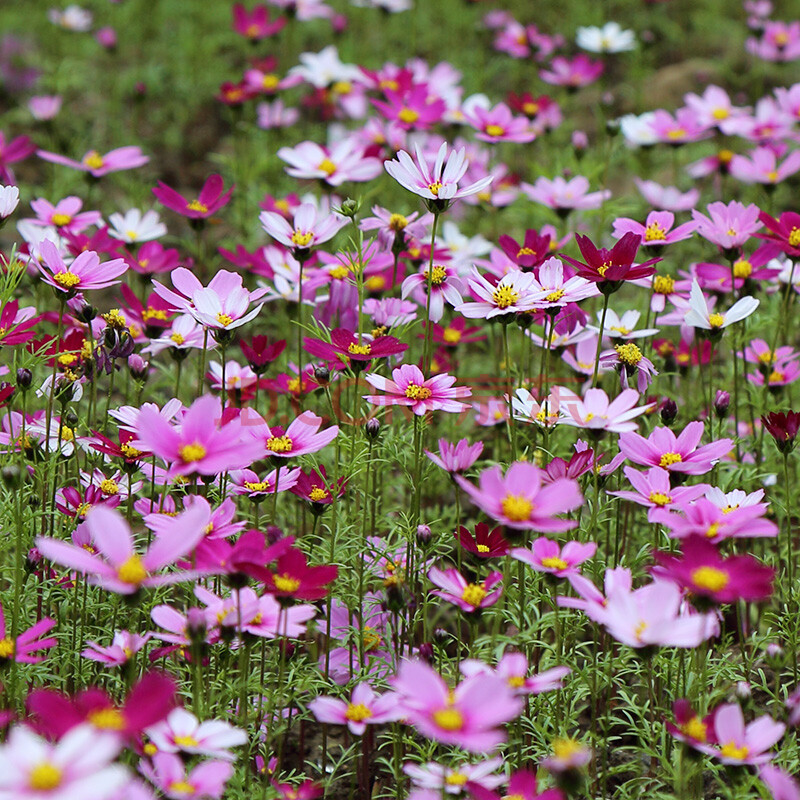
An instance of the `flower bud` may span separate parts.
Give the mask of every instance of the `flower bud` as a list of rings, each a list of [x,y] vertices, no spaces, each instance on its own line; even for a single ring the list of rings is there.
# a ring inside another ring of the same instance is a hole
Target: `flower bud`
[[[21,368],[17,370],[16,377],[17,387],[23,391],[27,391],[32,385],[32,371],[26,368]]]
[[[377,439],[380,433],[381,425],[378,419],[373,417],[368,420],[365,425],[365,433],[367,437],[373,440]]]
[[[434,648],[431,642],[424,642],[419,645],[418,650],[419,657],[428,664],[432,664],[434,657]]]
[[[664,424],[669,427],[676,419],[678,412],[677,404],[672,398],[666,398],[661,406],[660,413],[661,419]]]
[[[341,215],[351,218],[354,218],[358,212],[360,207],[360,201],[352,198],[346,198],[342,203],[340,208],[338,210]]]
[[[315,379],[320,385],[325,386],[329,383],[330,379],[330,371],[328,367],[324,365],[321,365],[316,367],[314,371],[314,375]]]
[[[21,485],[23,478],[23,474],[18,465],[12,464],[2,468],[0,475],[5,486],[11,489],[17,488]]]
[[[426,524],[421,524],[417,526],[416,532],[416,536],[419,543],[424,546],[428,545],[431,541],[433,535],[430,527]]]
[[[718,419],[724,419],[728,414],[730,403],[730,395],[727,391],[721,390],[717,390],[714,405],[714,410]]]
[[[131,375],[135,380],[143,382],[147,379],[149,369],[149,365],[144,360],[141,356],[137,354],[129,355],[128,362],[128,367]]]
[[[284,534],[281,528],[277,526],[273,525],[268,525],[265,533],[265,537],[268,544],[272,545],[278,541],[283,538]]]

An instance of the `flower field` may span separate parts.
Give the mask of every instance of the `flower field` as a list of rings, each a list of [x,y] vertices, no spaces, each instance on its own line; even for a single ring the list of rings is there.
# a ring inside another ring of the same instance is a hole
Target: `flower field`
[[[800,349],[800,22],[797,8],[777,0],[578,0],[564,4],[518,0],[217,0],[87,0],[82,6],[30,0],[0,10],[0,800],[411,800],[800,799],[800,596],[798,468]]]

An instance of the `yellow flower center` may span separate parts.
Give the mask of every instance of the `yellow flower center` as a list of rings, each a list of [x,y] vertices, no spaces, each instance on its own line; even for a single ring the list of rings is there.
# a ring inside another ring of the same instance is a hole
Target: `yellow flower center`
[[[316,486],[311,489],[309,495],[310,499],[314,502],[320,502],[324,500],[328,497],[328,492],[324,489],[320,487]]]
[[[535,251],[531,248],[527,247],[523,247],[518,250],[517,258],[527,255],[535,255]]]
[[[665,468],[674,464],[682,462],[682,458],[681,454],[674,452],[668,452],[661,455],[659,462],[659,467]]]
[[[720,753],[725,757],[737,760],[742,760],[746,759],[749,753],[749,748],[745,745],[737,746],[734,741],[729,741],[720,748]]]
[[[7,636],[6,638],[0,639],[0,658],[9,659],[15,654],[15,641]]]
[[[101,492],[107,495],[116,495],[119,491],[119,486],[115,480],[106,478],[101,481],[100,486]]]
[[[424,274],[426,278],[430,277],[430,283],[434,286],[439,286],[445,282],[447,276],[445,268],[439,265],[435,265],[432,270],[426,269]]]
[[[495,304],[501,309],[505,309],[513,305],[519,300],[520,296],[519,292],[510,286],[504,285],[499,285],[494,291],[492,296]]]
[[[477,547],[478,552],[483,553],[491,552],[490,551],[490,547],[486,545],[482,544],[478,544]]]
[[[510,520],[516,522],[524,521],[529,519],[534,508],[533,503],[525,497],[508,493],[503,499],[501,503],[502,513]]]
[[[367,651],[376,649],[382,644],[382,639],[378,632],[372,626],[365,626],[363,629],[363,635],[364,647]]]
[[[733,265],[733,271],[734,277],[741,279],[749,278],[753,271],[752,264],[748,261],[743,259],[736,261]]]
[[[653,291],[656,293],[668,295],[674,291],[674,279],[670,276],[655,275],[653,286]]]
[[[74,433],[72,428],[68,426],[62,424],[59,434],[60,438],[62,442],[69,442],[74,441]]]
[[[318,166],[318,170],[325,172],[329,177],[335,172],[337,168],[335,164],[329,159],[325,158]]]
[[[468,780],[468,776],[463,773],[457,772],[452,772],[446,776],[445,781],[445,785],[456,786],[462,786],[466,784]]]
[[[642,360],[643,356],[638,346],[630,342],[624,344],[615,346],[615,349],[621,362],[626,365],[634,366]]]
[[[707,726],[696,716],[679,726],[679,728],[683,734],[697,741],[705,742],[707,738]]]
[[[177,332],[172,334],[169,338],[177,345],[181,345],[185,342],[185,338],[181,334]]]
[[[623,336],[627,336],[631,333],[631,329],[624,326],[609,326],[609,330],[617,332]]]
[[[721,328],[724,323],[724,318],[722,314],[714,313],[709,316],[709,323],[712,328]]]
[[[373,712],[364,704],[353,704],[349,704],[345,714],[346,719],[355,722],[362,722],[369,719],[373,716]]]
[[[229,315],[225,313],[219,312],[216,316],[217,321],[225,328],[233,322],[233,318]]]
[[[785,378],[784,373],[775,370],[771,372],[768,378],[768,382],[771,384],[779,384],[783,382]]]
[[[278,86],[279,82],[279,78],[274,74],[269,73],[264,75],[262,79],[262,87],[267,90],[274,90]]]
[[[390,229],[396,232],[401,231],[407,227],[408,221],[406,217],[400,214],[394,213],[390,215],[389,224]]]
[[[444,341],[450,344],[456,344],[460,342],[462,336],[462,332],[452,327],[446,327],[443,332],[443,337]]]
[[[120,581],[127,584],[135,585],[139,585],[147,578],[148,574],[143,564],[140,556],[134,554],[127,559],[117,570],[117,576]]]
[[[582,750],[582,745],[576,739],[561,738],[554,740],[552,746],[554,755],[559,759],[565,760],[578,753]]]
[[[199,742],[194,736],[190,735],[179,735],[174,738],[174,742],[179,748],[194,747],[198,746]]]
[[[710,539],[715,538],[718,534],[720,524],[715,522],[710,525],[706,531],[705,536]]]
[[[727,572],[708,566],[702,566],[692,572],[692,581],[697,587],[709,590],[715,592],[722,590],[728,585],[730,578]]]
[[[566,569],[569,565],[564,560],[558,557],[546,557],[541,560],[542,566],[548,569],[553,569],[559,571]]]
[[[120,450],[122,454],[125,458],[132,459],[138,458],[142,454],[141,451],[133,447],[128,443],[124,443],[120,445]]]
[[[251,492],[264,492],[268,490],[269,486],[268,482],[254,482],[244,481],[244,488]]]
[[[432,395],[432,391],[427,387],[412,383],[407,386],[405,392],[405,396],[410,399],[415,400],[424,400],[429,399]]]
[[[292,393],[299,393],[301,389],[301,383],[300,378],[291,378],[287,383],[287,389]]]
[[[83,159],[83,163],[92,170],[96,170],[100,168],[104,165],[104,161],[98,152],[93,150],[88,153]]]
[[[485,132],[488,136],[495,137],[499,137],[505,135],[505,130],[502,126],[495,124],[490,124],[485,127]]]
[[[377,292],[383,290],[386,286],[387,281],[385,277],[381,275],[372,275],[365,280],[364,285],[368,292]]]
[[[439,182],[435,182],[428,185],[429,191],[436,197],[438,197],[438,194],[441,189],[443,185]]]
[[[406,124],[412,124],[418,120],[420,116],[418,112],[412,109],[404,107],[398,112],[398,119],[402,122]]]
[[[195,443],[184,445],[179,449],[180,458],[186,463],[190,463],[202,460],[206,456],[207,450],[202,444],[195,442]]]
[[[52,223],[57,227],[62,227],[68,224],[72,221],[72,215],[58,213],[53,215],[51,219]]]
[[[641,641],[641,637],[647,627],[647,623],[642,620],[637,625],[634,631],[634,635],[638,641]]]
[[[469,583],[462,591],[462,599],[463,601],[477,608],[487,595],[487,591],[482,584]]]
[[[79,275],[69,272],[61,272],[53,274],[53,279],[61,288],[71,289],[78,285],[81,279]]]
[[[598,273],[601,277],[605,277],[605,276],[610,266],[612,266],[612,262],[606,262],[597,268]]]
[[[172,793],[190,795],[195,794],[195,786],[192,784],[184,780],[174,781],[169,784],[169,789]]]
[[[329,274],[333,279],[340,280],[347,278],[351,271],[346,267],[342,265],[340,265],[332,268],[329,272]]]
[[[293,446],[292,440],[287,435],[283,435],[279,437],[271,437],[266,441],[266,449],[276,453],[286,453],[291,451]]]
[[[208,207],[196,199],[187,204],[187,210],[195,211],[203,214],[208,213]]]
[[[662,241],[666,239],[667,234],[667,230],[657,222],[652,222],[646,226],[644,240],[645,242],[658,241]]]
[[[525,677],[518,675],[514,675],[507,678],[507,683],[510,687],[515,688],[522,688],[525,684]]]
[[[797,227],[793,227],[790,233],[788,238],[788,242],[792,247],[796,247],[800,245],[800,231]]]
[[[677,128],[667,132],[668,139],[673,140],[678,140],[683,138],[687,135],[685,129],[681,128]]]
[[[369,355],[371,352],[371,344],[368,343],[364,344],[358,344],[354,342],[348,345],[348,352],[353,355]]]
[[[78,359],[77,355],[73,353],[66,353],[59,356],[57,360],[60,366],[68,367],[75,363]]]
[[[166,320],[168,316],[167,312],[161,309],[156,309],[152,307],[148,307],[142,311],[142,320],[147,321],[155,319],[163,321]]]
[[[461,730],[464,726],[464,719],[462,713],[457,709],[449,706],[438,710],[433,713],[433,720],[437,726],[446,731],[456,731]]]
[[[545,300],[550,303],[554,303],[560,300],[564,296],[565,292],[563,289],[557,289],[546,296]]]
[[[61,785],[63,772],[59,767],[47,762],[42,762],[33,768],[30,773],[29,782],[30,789],[42,792],[54,790]]]
[[[672,498],[668,495],[660,492],[652,492],[649,496],[649,500],[655,505],[662,507],[672,502]]]
[[[313,232],[303,232],[298,229],[296,229],[291,237],[291,241],[295,246],[303,248],[309,247],[314,237]]]
[[[273,583],[278,590],[282,592],[293,593],[299,588],[300,584],[299,580],[285,573],[282,575],[275,575],[273,579]]]
[[[523,113],[529,116],[535,115],[539,110],[539,104],[535,102],[530,101],[523,103],[522,107]]]
[[[89,713],[87,719],[94,727],[107,730],[123,730],[127,724],[122,713],[117,708],[104,708],[102,709],[97,709]]]
[[[333,92],[337,94],[344,95],[348,94],[352,92],[352,83],[345,81],[338,81],[333,84],[332,88]]]

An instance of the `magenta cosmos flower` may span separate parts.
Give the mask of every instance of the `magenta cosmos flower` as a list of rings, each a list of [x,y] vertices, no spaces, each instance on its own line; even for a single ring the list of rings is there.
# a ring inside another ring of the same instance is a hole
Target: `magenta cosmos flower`
[[[775,570],[762,565],[750,555],[741,555],[724,558],[713,544],[703,537],[694,535],[684,540],[682,557],[655,551],[654,558],[658,566],[652,571],[662,577],[672,580],[693,594],[707,597],[718,603],[730,603],[738,600],[757,601],[768,599],[772,595]]]
[[[506,682],[497,676],[480,674],[464,680],[452,690],[434,669],[420,661],[404,659],[391,683],[398,695],[405,720],[426,737],[442,743],[455,745],[471,752],[489,752],[506,740],[506,734],[500,727],[520,714],[523,706],[522,700],[513,696]]]
[[[331,342],[313,338],[303,338],[304,349],[311,355],[326,361],[331,368],[338,370],[350,368],[354,370],[361,370],[373,359],[397,355],[408,349],[408,345],[389,335],[374,337],[364,333],[360,338],[356,333],[344,328],[337,328],[330,332]]]
[[[537,135],[529,119],[525,116],[515,117],[509,107],[505,103],[500,103],[491,108],[476,103],[470,107],[463,110],[463,114],[465,122],[476,130],[476,139],[492,143],[506,141],[511,142],[524,143],[533,141]]]
[[[631,461],[640,465],[660,467],[671,472],[679,472],[689,475],[697,475],[707,473],[716,462],[730,451],[733,445],[733,440],[726,438],[698,447],[704,433],[704,423],[700,421],[693,421],[677,436],[667,427],[656,427],[647,439],[635,432],[621,434],[619,441],[620,450]]]
[[[43,263],[36,263],[44,281],[59,291],[71,296],[84,291],[104,288],[120,283],[116,279],[128,270],[128,263],[123,259],[115,259],[101,264],[98,253],[88,250],[81,253],[67,266],[54,243],[46,238],[39,247]]]
[[[438,443],[439,454],[437,455],[427,450],[423,451],[431,461],[442,469],[452,474],[465,472],[475,463],[482,453],[484,445],[480,442],[470,445],[468,439],[461,439],[455,445],[443,438],[439,438]]]
[[[378,695],[368,683],[362,682],[354,688],[349,702],[326,696],[317,697],[307,704],[317,720],[324,723],[346,725],[352,734],[359,736],[365,732],[367,725],[384,723],[399,720],[403,714],[400,710],[397,696],[393,693]]]
[[[154,573],[189,553],[206,534],[200,522],[205,517],[201,508],[193,507],[176,517],[176,524],[168,536],[158,537],[143,555],[136,552],[130,528],[119,512],[98,504],[89,511],[83,524],[91,537],[92,549],[58,540],[38,536],[35,543],[42,555],[56,563],[86,574],[90,583],[101,586],[109,591],[120,594],[133,594],[144,586],[158,586],[182,581],[192,577],[191,573],[173,573],[159,576]]]
[[[97,150],[89,150],[79,162],[57,154],[42,150],[37,151],[37,155],[44,160],[57,164],[68,166],[81,171],[87,172],[95,178],[101,177],[111,172],[126,170],[140,167],[148,163],[150,159],[143,154],[139,146],[124,146],[110,151],[102,156]]]
[[[170,464],[167,474],[169,478],[179,475],[212,475],[229,470],[242,468],[263,456],[263,447],[258,441],[243,433],[241,419],[234,417],[223,424],[220,400],[207,394],[199,398],[186,411],[184,416],[174,424],[169,421],[155,408],[143,407],[138,416],[137,423],[138,447],[162,458]]]
[[[698,221],[690,221],[678,226],[673,229],[675,219],[674,214],[669,211],[651,211],[643,224],[629,218],[617,218],[614,222],[613,234],[615,238],[620,238],[627,233],[633,233],[641,236],[641,243],[647,247],[662,246],[674,243],[691,237],[698,225]]]
[[[554,58],[550,64],[549,69],[543,69],[539,71],[539,78],[548,84],[562,86],[573,89],[591,84],[603,73],[604,67],[603,62],[599,60],[594,60],[583,54],[580,54],[571,59],[561,56]]]
[[[296,209],[291,223],[278,213],[267,211],[262,212],[259,218],[266,233],[283,245],[293,250],[295,256],[333,238],[337,232],[348,224],[348,218],[319,211],[313,203],[303,203]]]
[[[755,234],[760,238],[765,239],[775,244],[788,256],[795,259],[800,257],[800,214],[788,211],[781,214],[777,220],[765,212],[760,212],[759,219],[770,232],[766,234]]]
[[[541,537],[534,541],[531,548],[513,548],[510,554],[513,558],[529,565],[536,571],[548,573],[560,578],[579,572],[578,566],[594,556],[597,546],[594,542],[583,543],[576,541],[567,542],[562,548],[557,542]]]
[[[694,220],[698,223],[697,232],[703,237],[723,250],[735,250],[745,244],[748,240],[761,226],[758,207],[753,204],[746,206],[736,201],[732,201],[727,205],[722,202],[715,202],[707,205],[708,217],[696,210],[692,211]]]
[[[365,379],[372,387],[387,393],[383,395],[366,395],[362,397],[375,405],[382,406],[402,405],[410,407],[415,415],[422,416],[428,411],[442,410],[447,412],[456,413],[467,408],[467,404],[460,402],[459,398],[471,397],[471,388],[454,386],[456,377],[446,374],[436,375],[426,380],[421,370],[416,365],[403,365],[393,371],[391,380],[375,373],[365,374]]]
[[[730,703],[717,708],[713,720],[714,735],[717,745],[697,745],[697,749],[716,758],[723,764],[735,766],[761,764],[766,763],[773,759],[774,754],[766,752],[780,740],[786,729],[785,725],[765,715],[745,725],[741,707],[736,703]]]
[[[190,200],[159,180],[158,186],[152,189],[153,194],[164,206],[190,219],[205,219],[211,216],[228,203],[232,197],[233,186],[225,192],[222,176],[213,173],[205,182],[196,198]]]
[[[431,590],[432,594],[458,606],[461,610],[470,613],[475,612],[494,605],[503,593],[500,585],[503,575],[499,572],[493,572],[484,580],[478,583],[470,582],[457,570],[453,568],[443,570],[433,567],[428,573],[428,579],[440,589]]]
[[[466,149],[462,148],[448,153],[448,144],[443,142],[438,151],[432,167],[419,147],[415,145],[416,162],[407,152],[401,150],[397,155],[397,160],[386,161],[384,165],[387,172],[405,188],[423,198],[429,206],[432,212],[439,213],[447,209],[451,202],[456,199],[481,192],[491,184],[493,177],[487,176],[461,189],[458,184],[466,172],[469,165],[466,159]]]
[[[527,462],[515,462],[509,467],[505,477],[499,465],[483,471],[479,478],[479,488],[460,476],[455,476],[456,481],[478,507],[494,519],[512,528],[550,532],[561,532],[575,527],[578,523],[573,520],[558,519],[554,515],[574,510],[582,505],[583,499],[577,482],[571,479],[559,479],[542,488],[542,471],[534,465]]]
[[[11,631],[7,629],[5,614],[2,606],[0,603],[0,665],[13,660],[18,663],[38,663],[44,660],[45,655],[36,652],[48,650],[56,645],[58,640],[54,637],[41,638],[51,630],[56,625],[56,621],[48,617],[42,619],[25,632],[18,634],[15,639],[10,637]]]

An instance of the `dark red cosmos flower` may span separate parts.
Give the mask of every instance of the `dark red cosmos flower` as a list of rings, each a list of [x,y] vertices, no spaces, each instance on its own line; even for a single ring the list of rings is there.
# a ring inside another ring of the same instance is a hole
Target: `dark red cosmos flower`
[[[800,256],[800,214],[791,211],[783,212],[777,220],[762,210],[759,214],[759,220],[772,232],[768,234],[758,233],[754,234],[759,238],[770,241],[777,245],[787,256],[796,257]]]
[[[92,449],[110,456],[123,459],[125,470],[131,470],[137,467],[141,459],[150,455],[131,446],[129,442],[136,438],[134,434],[126,429],[119,428],[119,443],[115,442],[97,431],[93,431],[89,444]]]
[[[449,348],[454,348],[462,344],[485,340],[487,337],[482,327],[478,326],[467,327],[466,317],[457,317],[445,326],[434,323],[432,325],[432,340]],[[420,338],[424,338],[424,333],[420,333]]]
[[[78,725],[87,722],[98,729],[112,732],[130,738],[137,736],[145,729],[162,721],[177,704],[175,682],[170,676],[157,672],[146,673],[131,689],[123,705],[118,707],[105,691],[97,688],[90,688],[71,698],[51,689],[36,689],[28,695],[27,706],[33,725],[41,735],[56,740]]]
[[[88,250],[114,256],[121,256],[124,252],[122,240],[109,236],[107,226],[98,229],[90,235],[85,233],[64,233],[67,249],[75,257]]]
[[[575,267],[579,276],[598,284],[598,289],[604,294],[610,294],[618,290],[626,280],[645,278],[655,273],[655,268],[651,266],[662,259],[654,258],[634,266],[634,260],[641,242],[641,235],[629,231],[618,241],[611,250],[596,247],[588,237],[577,234],[576,239],[585,263],[561,254],[562,258]]]
[[[124,302],[122,306],[132,335],[136,339],[137,333],[134,328],[138,326],[148,338],[158,337],[171,324],[171,320],[177,309],[159,295],[153,292],[142,302],[127,284],[122,284],[120,288]]]
[[[12,397],[16,390],[16,385],[3,381],[0,384],[0,407],[4,407]]]
[[[515,239],[507,235],[500,236],[498,242],[505,254],[515,263],[526,271],[534,270],[552,255],[550,248],[551,237],[547,235],[540,235],[535,229],[528,229],[525,234],[524,240],[521,246]]]
[[[83,519],[91,508],[96,505],[102,504],[114,509],[120,504],[121,498],[119,494],[106,496],[99,486],[87,486],[83,495],[75,487],[69,486],[65,487],[61,493],[62,500],[56,499],[56,508],[68,517]]]
[[[260,4],[254,7],[249,13],[242,3],[235,3],[232,10],[233,14],[233,30],[242,36],[254,42],[274,35],[281,31],[287,22],[286,18],[278,16],[273,22],[269,18],[269,10],[266,4]]]
[[[250,367],[256,374],[261,375],[266,369],[269,364],[277,359],[286,347],[286,340],[281,340],[270,342],[269,337],[265,335],[255,335],[249,344],[245,339],[240,340],[239,344],[243,354],[247,360]]]
[[[152,191],[158,200],[166,207],[190,219],[205,219],[211,216],[228,203],[232,195],[233,187],[224,192],[223,178],[218,174],[212,174],[206,181],[196,199],[188,200],[182,195],[161,181]]]
[[[292,547],[278,559],[274,572],[264,569],[257,569],[255,577],[264,582],[267,589],[281,601],[296,600],[307,600],[312,601],[324,598],[328,591],[327,586],[338,577],[338,567],[334,565],[309,566],[305,554],[299,549]]]
[[[230,81],[225,81],[220,86],[216,99],[225,104],[230,106],[239,105],[251,99],[256,96],[250,86],[243,81],[235,83]]]
[[[716,740],[713,721],[714,721],[715,711],[701,719],[688,700],[680,699],[673,702],[673,712],[675,719],[675,724],[665,719],[665,725],[670,734],[676,739],[692,746],[699,744],[715,744]]]
[[[562,458],[558,457],[552,459],[544,469],[542,480],[543,484],[552,483],[557,480],[564,478],[576,479],[592,469],[592,463],[594,456],[594,451],[590,448],[582,451],[573,453],[573,454],[568,462]]]
[[[753,556],[743,555],[723,557],[714,545],[701,536],[691,536],[683,541],[682,554],[678,556],[658,551],[652,554],[658,565],[650,569],[653,574],[671,580],[695,595],[706,597],[717,603],[729,603],[739,600],[756,601],[768,599],[773,591],[772,582],[776,571],[761,564]]]
[[[800,429],[800,413],[792,411],[786,412],[773,412],[761,417],[762,424],[773,438],[780,452],[785,453],[791,452],[795,445],[795,440]]]
[[[408,345],[400,342],[397,338],[387,335],[374,338],[364,335],[359,339],[357,333],[343,328],[336,328],[331,333],[331,343],[315,338],[303,338],[303,346],[310,355],[325,360],[331,368],[341,370],[349,367],[363,369],[373,358],[381,358],[399,354],[408,349]]]
[[[308,501],[311,505],[312,513],[321,514],[333,501],[334,497],[342,497],[348,480],[342,476],[335,483],[328,479],[324,465],[320,465],[318,470],[313,469],[307,472],[302,469],[296,485],[291,488],[290,492]]]
[[[0,345],[7,345],[11,346],[28,342],[36,335],[33,328],[42,317],[37,316],[31,317],[15,324],[15,320],[19,312],[19,303],[15,299],[3,305],[0,315]]]
[[[261,387],[278,394],[285,394],[290,395],[294,398],[299,398],[302,392],[303,396],[307,395],[322,385],[316,380],[314,364],[305,367],[302,373],[302,386],[300,377],[296,374],[282,373],[273,379],[262,379],[260,383]]]
[[[479,523],[475,526],[474,535],[464,526],[459,526],[458,530],[453,534],[458,538],[459,542],[464,549],[482,558],[497,557],[508,554],[509,544],[504,538],[501,525],[491,530],[486,523]]]

